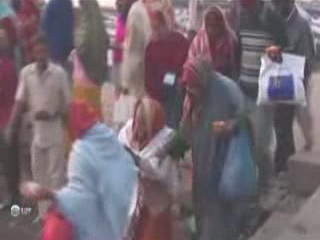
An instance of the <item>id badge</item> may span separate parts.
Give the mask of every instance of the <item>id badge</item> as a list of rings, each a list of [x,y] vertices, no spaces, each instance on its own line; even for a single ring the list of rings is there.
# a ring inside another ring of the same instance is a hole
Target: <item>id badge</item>
[[[175,84],[176,76],[176,74],[172,73],[168,73],[164,76],[164,80],[163,81],[165,85],[172,86]]]

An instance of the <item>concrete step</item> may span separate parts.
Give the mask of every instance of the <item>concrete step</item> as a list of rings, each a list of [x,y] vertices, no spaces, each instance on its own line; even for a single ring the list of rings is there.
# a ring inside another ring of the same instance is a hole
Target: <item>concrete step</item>
[[[313,194],[320,185],[320,152],[303,152],[295,155],[289,160],[289,167],[288,171],[289,175],[290,190],[294,193],[300,195],[300,194],[309,196]]]
[[[287,213],[283,212],[276,212],[272,214],[272,215],[267,221],[258,231],[250,240],[274,240],[282,234],[284,230],[290,226],[290,218],[291,220],[294,214]]]
[[[320,188],[318,188],[311,198],[307,201],[301,209],[299,213],[295,216],[288,229],[285,231],[277,238],[274,240],[316,240],[320,238]]]

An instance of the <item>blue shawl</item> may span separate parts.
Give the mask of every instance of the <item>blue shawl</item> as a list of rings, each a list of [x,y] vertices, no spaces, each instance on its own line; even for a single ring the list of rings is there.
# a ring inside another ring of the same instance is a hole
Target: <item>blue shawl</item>
[[[49,45],[50,56],[53,61],[58,62],[65,62],[73,48],[73,33],[74,21],[72,1],[70,0],[51,0],[47,5],[44,11],[41,22],[41,26],[44,33],[48,41]]]
[[[75,142],[71,153],[68,172],[68,183],[66,187],[56,193],[56,200],[58,208],[73,225],[75,229],[75,240],[122,240],[124,236],[129,219],[129,213],[131,206],[137,180],[137,173],[133,161],[114,135],[112,131],[100,122],[87,131],[83,138]]]

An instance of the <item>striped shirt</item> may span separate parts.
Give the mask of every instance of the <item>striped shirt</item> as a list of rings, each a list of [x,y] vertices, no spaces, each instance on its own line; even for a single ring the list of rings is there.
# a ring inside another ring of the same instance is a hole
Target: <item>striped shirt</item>
[[[241,65],[240,76],[240,81],[250,84],[257,84],[260,71],[261,63],[261,57],[266,47],[267,47],[273,44],[273,40],[272,36],[267,33],[263,31],[240,31],[240,38],[242,49]]]
[[[241,44],[241,56],[240,79],[240,84],[245,94],[250,97],[255,98],[257,97],[259,76],[260,72],[261,64],[261,58],[263,53],[265,49],[273,44],[273,39],[271,35],[264,31],[260,30],[261,31],[255,30],[242,30],[239,35]]]

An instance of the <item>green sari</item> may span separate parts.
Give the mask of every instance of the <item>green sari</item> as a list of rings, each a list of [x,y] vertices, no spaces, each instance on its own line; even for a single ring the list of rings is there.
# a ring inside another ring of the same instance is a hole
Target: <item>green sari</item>
[[[99,6],[97,0],[82,0],[81,9],[81,26],[82,33],[77,44],[77,51],[84,68],[88,77],[94,81],[97,85],[101,86],[106,79],[107,69],[107,49],[109,45],[109,39],[107,35],[102,14]]]

